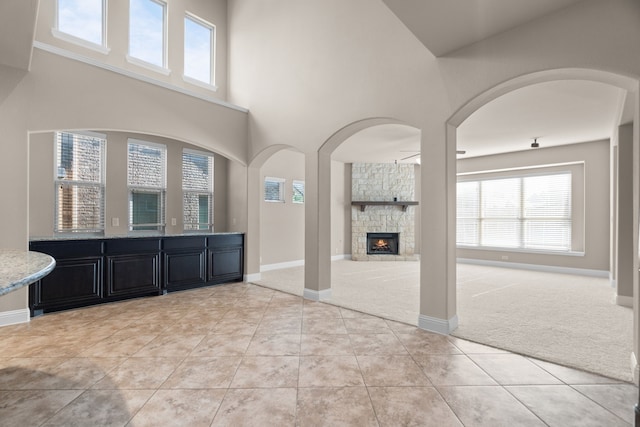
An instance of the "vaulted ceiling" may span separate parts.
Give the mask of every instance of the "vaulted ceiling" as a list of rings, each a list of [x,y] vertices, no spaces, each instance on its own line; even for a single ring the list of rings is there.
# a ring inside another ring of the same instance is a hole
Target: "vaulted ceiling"
[[[494,100],[478,110],[457,129],[458,149],[467,153],[459,158],[481,156],[529,149],[533,138],[537,138],[541,148],[609,138],[617,122],[626,120],[620,117],[625,101],[625,93],[618,88],[590,81],[555,81],[531,86],[514,91]],[[575,5],[582,0],[382,0],[390,9],[435,57],[443,57],[470,45]],[[409,127],[385,125],[370,129],[353,136],[335,151],[334,158],[346,162],[410,162],[420,156],[420,132]]]
[[[382,0],[391,10],[435,56],[442,56],[466,46],[534,20],[584,0]]]

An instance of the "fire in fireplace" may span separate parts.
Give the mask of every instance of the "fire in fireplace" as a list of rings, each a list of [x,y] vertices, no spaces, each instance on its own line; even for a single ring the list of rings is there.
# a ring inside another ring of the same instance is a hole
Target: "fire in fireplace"
[[[372,255],[398,255],[399,239],[399,233],[367,233],[367,254]]]

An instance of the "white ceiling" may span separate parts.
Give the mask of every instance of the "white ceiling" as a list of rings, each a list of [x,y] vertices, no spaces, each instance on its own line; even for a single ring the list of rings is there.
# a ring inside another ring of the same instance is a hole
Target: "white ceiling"
[[[466,46],[518,26],[584,0],[383,0],[391,10],[435,56],[442,56]]]
[[[553,81],[534,85],[511,92],[488,103],[469,117],[458,129],[458,150],[465,150],[466,154],[458,158],[465,158],[531,149],[532,138],[537,137],[541,148],[609,138],[619,119],[619,113],[624,103],[624,92],[619,88],[591,81]],[[360,162],[373,163],[414,162],[420,151],[420,133],[418,129],[401,125],[381,125],[366,129],[352,136],[333,152],[333,158],[346,163]]]

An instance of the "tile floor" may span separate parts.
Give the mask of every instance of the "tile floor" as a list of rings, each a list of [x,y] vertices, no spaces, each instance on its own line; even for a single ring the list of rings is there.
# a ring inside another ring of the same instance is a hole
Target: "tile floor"
[[[635,386],[450,337],[431,334],[412,326],[317,302],[251,284],[236,283],[51,314],[32,319],[31,323],[0,328],[0,426],[341,426],[573,426],[630,426],[638,391]]]

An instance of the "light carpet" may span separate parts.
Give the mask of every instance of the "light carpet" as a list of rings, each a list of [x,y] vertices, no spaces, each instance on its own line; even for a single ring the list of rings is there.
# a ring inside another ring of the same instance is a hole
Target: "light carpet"
[[[626,381],[631,381],[630,355],[632,351],[633,313],[631,309],[612,304],[614,293],[607,279],[582,276],[463,264],[458,264],[457,269],[459,327],[452,334],[457,337],[568,366]],[[332,265],[332,293],[328,303],[415,325],[419,314],[419,263],[389,261],[377,262],[334,261]],[[301,296],[304,289],[304,266],[263,272],[257,284]]]

